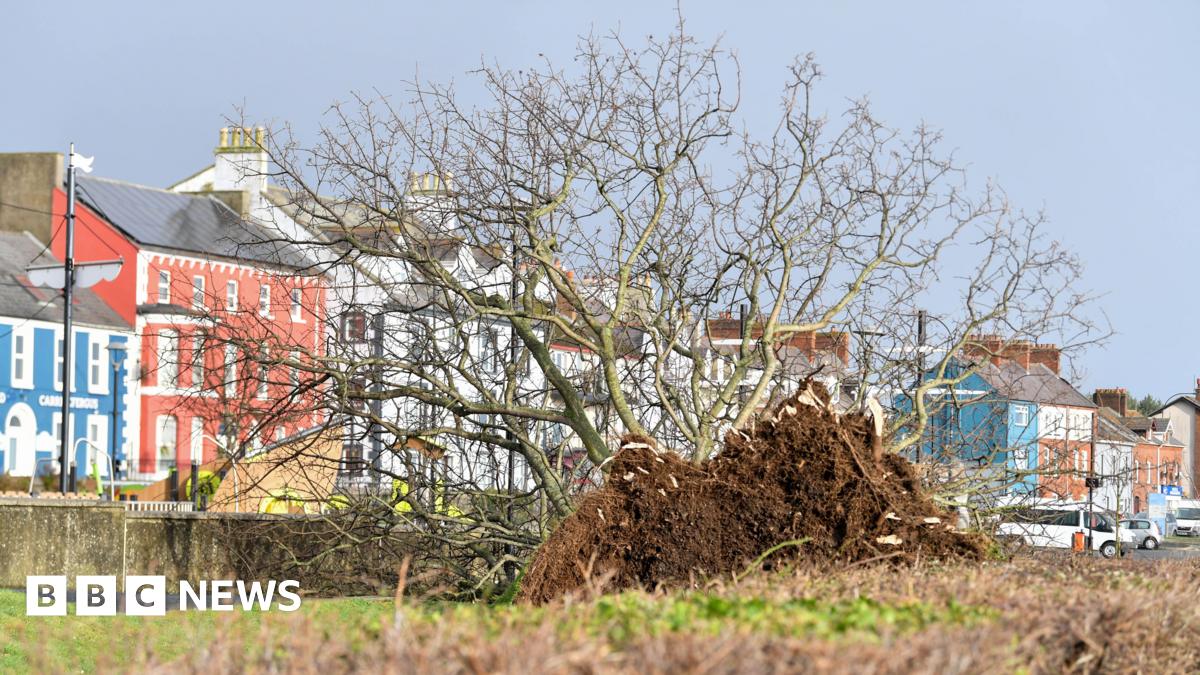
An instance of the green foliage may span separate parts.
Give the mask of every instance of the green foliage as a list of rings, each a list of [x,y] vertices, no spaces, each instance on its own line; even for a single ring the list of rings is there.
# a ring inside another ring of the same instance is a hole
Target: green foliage
[[[1162,407],[1163,402],[1152,395],[1148,394],[1139,400],[1131,396],[1128,402],[1128,407],[1139,412],[1143,415],[1150,415]]]

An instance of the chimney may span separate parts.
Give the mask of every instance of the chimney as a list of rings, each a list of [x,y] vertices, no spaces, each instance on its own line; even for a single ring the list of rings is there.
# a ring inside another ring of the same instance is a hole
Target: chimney
[[[406,208],[417,214],[418,219],[428,226],[432,225],[441,227],[440,234],[449,234],[456,230],[458,222],[454,212],[453,174],[449,172],[442,173],[426,172],[411,174],[409,188],[404,200]]]
[[[256,194],[265,192],[267,181],[267,154],[265,149],[266,137],[265,129],[261,126],[252,128],[244,127],[222,128],[219,133],[219,142],[215,152],[212,190],[217,192],[246,191]]]
[[[63,155],[58,153],[0,153],[0,198],[4,203],[0,205],[0,231],[27,231],[43,242],[50,242],[56,223],[52,214],[54,189],[63,187],[64,173]]]
[[[1128,415],[1127,398],[1127,390],[1124,388],[1111,388],[1109,389],[1097,389],[1093,395],[1093,400],[1096,405],[1109,408],[1116,411],[1120,416],[1124,417]]]
[[[1030,364],[1036,363],[1040,363],[1044,365],[1057,375],[1060,374],[1060,366],[1061,352],[1059,348],[1056,344],[1049,344],[1041,343],[1032,345],[1029,355]],[[1126,414],[1122,411],[1122,415]]]

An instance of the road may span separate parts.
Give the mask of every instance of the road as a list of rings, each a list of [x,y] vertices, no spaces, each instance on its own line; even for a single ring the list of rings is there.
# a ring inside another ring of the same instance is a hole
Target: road
[[[1158,549],[1151,551],[1138,549],[1133,553],[1134,559],[1145,560],[1200,558],[1200,538],[1184,537],[1172,537],[1162,543]]]

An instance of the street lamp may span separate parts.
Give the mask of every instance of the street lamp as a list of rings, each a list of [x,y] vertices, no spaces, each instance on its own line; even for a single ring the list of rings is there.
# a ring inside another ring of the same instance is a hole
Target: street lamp
[[[110,447],[113,453],[117,452],[118,445],[120,386],[121,381],[120,372],[128,347],[124,341],[118,342],[111,339],[107,346],[110,356],[112,371],[113,395],[111,441]],[[112,480],[116,480],[115,471]]]

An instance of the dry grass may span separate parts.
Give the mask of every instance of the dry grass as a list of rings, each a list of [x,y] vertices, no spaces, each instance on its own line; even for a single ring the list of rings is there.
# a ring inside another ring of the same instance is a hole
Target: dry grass
[[[174,673],[290,672],[330,674],[344,672],[508,672],[512,673],[673,672],[991,673],[1126,672],[1184,673],[1200,671],[1200,563],[1115,561],[1041,555],[1005,563],[926,565],[909,568],[864,567],[829,571],[806,570],[669,595],[637,593],[568,600],[541,608],[405,605],[381,622],[377,634],[356,642],[305,615],[264,624],[250,651],[239,647],[247,636],[222,630],[184,659],[162,664],[145,654],[128,667]]]

